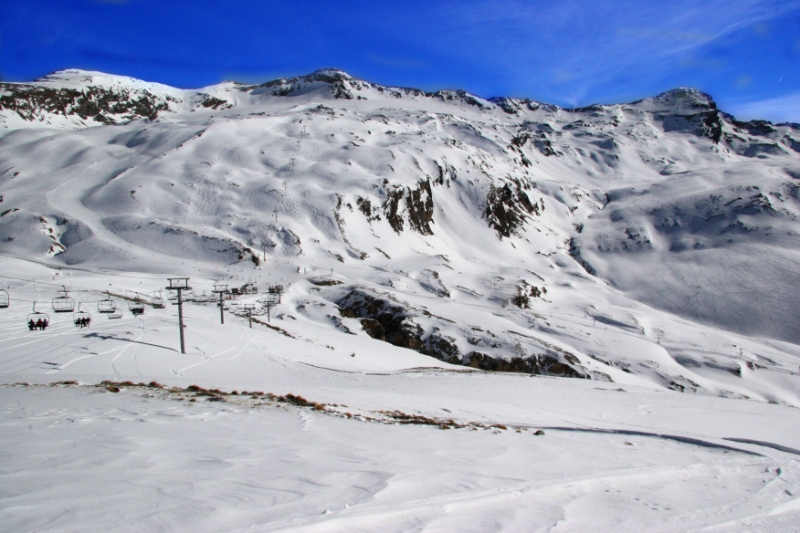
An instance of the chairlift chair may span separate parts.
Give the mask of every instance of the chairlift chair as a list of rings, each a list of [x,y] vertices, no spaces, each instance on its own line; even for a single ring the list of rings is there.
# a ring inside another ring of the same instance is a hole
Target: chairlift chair
[[[145,310],[143,302],[141,296],[138,292],[132,291],[126,291],[126,296],[128,308],[132,315],[137,316],[143,315]],[[127,293],[132,293],[133,295],[132,297]]]
[[[31,331],[38,330],[36,329],[43,330],[49,325],[49,316],[45,313],[36,311],[35,308],[36,303],[34,301],[32,311],[27,317],[26,323]]]
[[[107,292],[107,298],[100,300],[97,305],[98,311],[100,313],[107,314],[114,313],[117,309],[116,302],[110,298],[110,293]]]
[[[10,303],[10,300],[8,292],[4,290],[0,289],[0,309],[8,308]]]
[[[89,327],[91,320],[91,315],[87,312],[81,311],[79,303],[78,307],[78,311],[73,314],[73,322],[76,327]]]
[[[282,300],[282,295],[284,292],[284,287],[281,283],[268,287],[268,293],[272,296],[276,297],[279,304]]]
[[[123,315],[122,314],[122,310],[118,308],[115,309],[115,310],[110,313],[107,314],[108,319],[121,319]]]
[[[62,294],[58,296],[52,300],[52,308],[55,313],[70,313],[74,311],[75,307],[75,303],[73,299],[69,297],[65,286],[61,286],[63,287]]]
[[[129,301],[128,306],[130,312],[135,316],[139,316],[144,314],[145,310],[145,305],[138,299],[134,301]]]
[[[156,291],[150,299],[151,301],[151,306],[154,308],[161,309],[166,307],[166,303],[160,291]]]
[[[204,290],[199,295],[195,295],[195,301],[203,303],[203,302],[207,302],[209,301],[209,297]]]

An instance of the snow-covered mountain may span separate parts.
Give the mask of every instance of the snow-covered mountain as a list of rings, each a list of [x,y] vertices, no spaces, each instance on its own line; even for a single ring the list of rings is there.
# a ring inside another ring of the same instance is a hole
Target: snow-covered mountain
[[[379,351],[383,341],[457,365],[619,382],[800,405],[800,307],[796,303],[800,280],[800,125],[739,121],[718,109],[710,96],[691,89],[677,89],[638,102],[573,109],[511,98],[484,99],[460,90],[431,92],[373,84],[332,68],[253,86],[228,82],[198,90],[184,90],[96,72],[65,70],[31,83],[0,83],[0,252],[6,263],[13,257],[65,268],[189,276],[209,286],[216,279],[281,283],[289,287],[277,312],[277,324],[291,336],[314,330],[329,330],[338,343],[369,342]]]

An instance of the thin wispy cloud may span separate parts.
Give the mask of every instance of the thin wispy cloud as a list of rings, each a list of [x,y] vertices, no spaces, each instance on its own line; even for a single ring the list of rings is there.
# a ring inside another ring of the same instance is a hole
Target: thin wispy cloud
[[[800,91],[779,97],[758,101],[737,103],[733,103],[728,106],[728,111],[739,119],[742,120],[763,119],[778,123],[783,122],[789,122],[800,123]]]
[[[486,63],[485,67],[508,79],[508,85],[529,87],[545,98],[556,98],[563,102],[583,103],[587,96],[602,93],[605,86],[613,84],[617,92],[621,85],[635,86],[642,76],[656,78],[684,68],[693,54],[724,36],[747,26],[754,26],[800,8],[800,1],[778,2],[754,0],[697,2],[679,1],[643,9],[640,2],[620,2],[600,4],[572,1],[542,5],[514,0],[488,3],[462,2],[457,10],[448,5],[439,7],[436,18],[443,22],[436,27],[442,41],[437,45],[443,52],[451,48],[452,41],[458,42],[458,53],[467,54]]]

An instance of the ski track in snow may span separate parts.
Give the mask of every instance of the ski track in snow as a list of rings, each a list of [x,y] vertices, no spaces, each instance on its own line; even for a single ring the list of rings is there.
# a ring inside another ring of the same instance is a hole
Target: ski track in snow
[[[222,404],[176,402],[126,390],[113,396],[101,389],[1,387],[4,430],[0,438],[9,460],[6,477],[14,481],[4,500],[38,507],[35,516],[10,509],[6,523],[11,532],[46,526],[55,531],[69,529],[76,519],[97,529],[116,523],[134,523],[143,528],[190,528],[200,531],[302,531],[512,530],[545,531],[561,528],[599,531],[658,530],[665,531],[724,530],[792,531],[797,517],[798,461],[776,449],[764,448],[765,454],[742,454],[732,448],[682,440],[665,440],[642,434],[548,429],[543,437],[528,430],[440,430],[430,427],[374,425],[301,410],[297,419],[281,408],[266,406],[248,409]],[[124,478],[109,467],[124,463]],[[74,441],[75,445],[66,449],[58,443]],[[58,462],[41,460],[56,453]],[[100,509],[122,510],[112,516]]]

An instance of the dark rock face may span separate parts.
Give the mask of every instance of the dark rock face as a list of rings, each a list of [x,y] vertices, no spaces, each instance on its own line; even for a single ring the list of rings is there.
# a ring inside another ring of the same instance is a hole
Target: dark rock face
[[[474,351],[466,355],[464,365],[471,367],[491,371],[527,373],[536,375],[547,374],[573,378],[590,379],[588,375],[578,372],[570,365],[562,362],[554,356],[547,354],[531,356],[527,358],[516,358],[508,360],[491,358],[480,352]]]
[[[306,81],[313,81],[324,82],[333,84],[334,83],[347,81],[352,79],[349,75],[344,72],[337,69],[320,69],[303,78]]]
[[[331,84],[332,93],[334,98],[339,99],[353,99],[353,95],[350,89],[349,85],[346,81],[342,81]]]
[[[521,285],[517,287],[517,295],[510,299],[510,303],[522,309],[527,309],[531,308],[531,298],[540,298],[543,294],[547,294],[547,290],[545,286],[540,289],[536,286],[529,286],[524,280]]]
[[[482,109],[486,106],[475,97],[464,90],[441,90],[434,92],[431,96],[438,98],[446,102],[462,102]]]
[[[258,87],[266,89],[272,89],[272,94],[276,96],[289,96],[309,85],[315,83],[324,83],[329,84],[332,97],[339,99],[354,99],[353,90],[358,91],[372,85],[368,82],[354,78],[340,70],[328,68],[319,70],[305,76],[286,78],[281,78],[267,82]]]
[[[755,120],[747,122],[731,120],[731,123],[738,128],[747,132],[749,135],[762,136],[768,135],[777,131],[773,126],[771,122],[762,120]]]
[[[800,141],[793,138],[793,137],[786,135],[782,140],[783,143],[794,151],[800,153]],[[797,179],[799,178],[794,178]]]
[[[551,140],[542,135],[541,138],[535,140],[534,145],[542,154],[548,157],[553,156],[558,156],[562,155],[561,152],[557,151],[554,147]],[[525,166],[531,166],[529,164]]]
[[[564,353],[565,363],[555,355],[548,353],[513,358],[509,360],[491,357],[481,352],[473,351],[462,356],[454,338],[443,334],[436,328],[426,337],[422,327],[414,322],[408,309],[398,303],[374,296],[362,290],[355,289],[336,302],[343,317],[350,318],[360,318],[362,327],[370,337],[401,347],[411,349],[446,362],[491,371],[516,372],[534,374],[546,374],[567,377],[590,379],[590,376],[575,369],[572,365],[579,366],[580,362],[573,354]]]
[[[309,282],[317,286],[331,286],[342,285],[343,283],[342,281],[331,279],[309,279]]]
[[[722,122],[720,118],[720,113],[716,109],[707,113],[702,116],[702,126],[698,128],[697,132],[711,139],[715,143],[719,143],[722,136]]]
[[[690,132],[700,136],[709,138],[715,143],[719,143],[722,137],[722,122],[719,111],[715,110],[689,115],[674,114],[672,115],[662,115],[658,117],[662,120],[665,131],[673,131]]]
[[[684,113],[689,114],[706,110],[716,109],[716,104],[711,96],[695,89],[685,88],[677,88],[665,92],[651,99],[654,103],[662,105],[667,108],[682,109]],[[642,102],[641,100],[632,103],[635,104]]]
[[[203,99],[200,104],[203,108],[217,109],[221,106],[221,109],[226,109],[234,107],[226,101],[219,98],[208,95],[203,95]]]
[[[409,210],[409,222],[412,228],[423,235],[434,235],[430,225],[433,221],[433,210],[434,206],[430,183],[427,181],[420,181],[416,189],[409,189],[408,212]]]
[[[400,210],[400,203],[405,193],[405,189],[398,187],[387,192],[387,197],[383,205],[384,213],[388,222],[395,232],[401,233],[405,224]]]
[[[490,226],[497,231],[500,237],[509,237],[513,234],[533,215],[540,215],[544,208],[544,204],[532,202],[525,190],[530,190],[532,186],[519,180],[513,180],[500,187],[492,186],[487,196],[487,204],[484,215]]]
[[[90,86],[83,90],[63,88],[59,89],[30,85],[0,83],[0,90],[11,93],[0,97],[0,110],[5,109],[14,111],[22,118],[30,121],[37,120],[45,113],[60,114],[65,116],[76,115],[85,120],[89,118],[104,124],[115,124],[119,119],[127,121],[142,118],[156,119],[159,112],[169,110],[168,100],[162,100],[147,91],[140,91],[133,93],[123,90],[118,92],[97,87]]]
[[[520,102],[515,100],[511,98],[503,97],[493,97],[488,100],[493,103],[502,109],[505,113],[515,115],[520,115]]]
[[[371,201],[368,199],[363,198],[359,196],[356,200],[356,203],[360,212],[371,222],[381,220],[380,215],[373,208]]]
[[[512,151],[517,153],[520,157],[520,164],[526,167],[530,167],[532,163],[525,155],[522,148],[527,143],[530,138],[530,134],[526,133],[521,133],[511,139],[511,143],[508,148]]]
[[[384,214],[390,225],[398,234],[404,230],[404,211],[407,211],[409,224],[412,229],[423,235],[434,235],[431,226],[433,222],[434,205],[430,182],[426,180],[420,180],[415,189],[397,187],[389,191],[383,205]],[[407,198],[405,208],[402,205],[403,197]]]
[[[412,349],[416,351],[422,352],[424,347],[421,337],[423,332],[421,327],[411,321],[404,307],[376,297],[359,290],[353,290],[335,304],[339,306],[342,316],[349,318],[361,318],[361,323],[365,331],[373,338],[387,342],[393,345]]]
[[[577,241],[575,237],[571,237],[569,244],[569,253],[572,258],[581,265],[588,274],[592,275],[596,275],[597,271],[593,268],[591,264],[582,257],[581,252],[581,248]]]
[[[519,115],[521,110],[524,109],[534,111],[544,106],[547,109],[555,109],[555,106],[544,104],[544,105],[526,98],[520,99],[505,97],[493,97],[488,99],[488,101],[494,104],[508,114]]]

